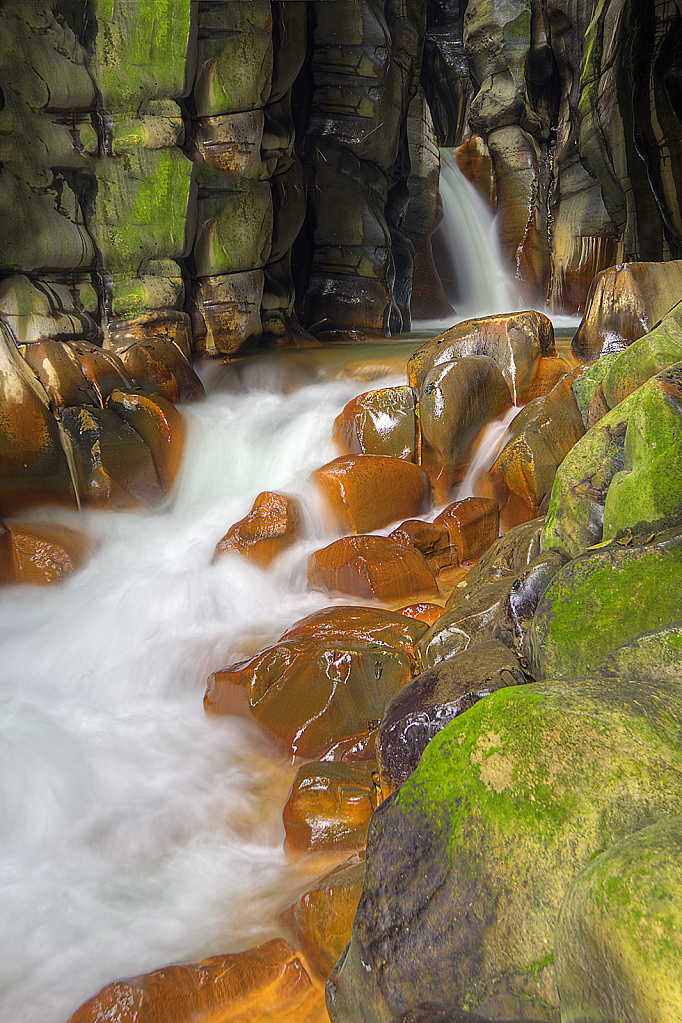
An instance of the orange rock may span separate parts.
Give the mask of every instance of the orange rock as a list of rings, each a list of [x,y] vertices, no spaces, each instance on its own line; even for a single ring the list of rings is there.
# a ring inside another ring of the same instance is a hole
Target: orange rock
[[[421,467],[398,458],[370,455],[348,455],[337,458],[315,471],[313,475],[341,528],[356,533],[370,531],[402,518],[426,512],[430,506],[431,486],[428,474]]]
[[[116,354],[91,343],[82,341],[72,341],[65,343],[77,361],[83,375],[97,396],[99,405],[104,406],[108,397],[114,389],[121,389],[125,390],[133,388],[133,380]]]
[[[194,964],[167,966],[149,973],[111,983],[79,1008],[71,1017],[68,1023],[160,1023],[301,1023],[322,1023],[326,1016],[321,992],[313,982],[293,948],[284,939],[276,939],[242,953],[214,956]]]
[[[230,666],[210,676],[203,704],[207,713],[253,716],[269,735],[293,754],[318,760],[336,747],[335,759],[343,759],[344,751],[367,744],[391,695],[419,670],[415,644],[428,628],[423,623],[371,608],[330,608],[308,617],[283,636],[279,643],[248,660]]]
[[[544,357],[557,358],[551,319],[534,309],[514,313],[501,314],[464,320],[428,341],[415,352],[408,362],[408,383],[420,391],[428,374],[436,367],[453,360],[478,356],[488,356],[497,364],[505,379],[516,405],[523,403],[539,360]]]
[[[304,765],[298,771],[283,811],[283,820],[286,834],[284,846],[288,852],[349,852],[365,848],[369,820],[377,804],[377,792],[374,779],[376,764],[370,761],[359,764],[335,762],[317,762]]]
[[[497,501],[484,497],[471,497],[451,504],[437,516],[434,523],[440,523],[447,529],[451,547],[456,551],[459,563],[474,561],[489,548],[499,535],[499,510]]]
[[[23,354],[27,363],[35,373],[43,386],[53,408],[78,405],[101,405],[100,397],[96,389],[84,375],[81,364],[74,351],[66,344],[50,339],[44,341],[23,345]]]
[[[548,394],[563,376],[571,372],[571,368],[565,360],[558,357],[543,357],[538,360],[534,374],[523,397],[524,402],[528,403],[535,398]]]
[[[150,451],[140,436],[111,410],[81,406],[62,410],[61,427],[68,439],[81,505],[100,508],[133,508],[160,502],[164,495]]]
[[[321,879],[304,893],[290,909],[284,918],[295,935],[296,942],[303,950],[307,959],[318,971],[321,977],[326,977],[350,940],[353,921],[362,890],[365,870],[365,862],[355,859],[344,864]]]
[[[13,567],[13,579],[8,577],[10,571],[0,569],[0,577],[5,576],[5,582],[14,581],[25,584],[47,585],[60,582],[86,562],[93,549],[92,541],[85,534],[64,526],[48,526],[18,523],[11,523],[6,527],[11,543],[11,555]]]
[[[7,515],[31,504],[53,502],[76,507],[73,481],[62,445],[60,428],[50,409],[48,397],[32,370],[22,357],[7,326],[0,319],[0,514]]]
[[[442,522],[429,522],[419,519],[409,519],[404,522],[396,529],[391,532],[390,538],[406,545],[414,547],[422,554],[433,573],[436,574],[446,567],[458,566],[458,552],[451,547],[449,532]]]
[[[384,600],[398,600],[425,593],[433,593],[439,591],[434,576],[425,559],[418,550],[389,537],[363,535],[342,538],[310,556],[308,562],[308,578],[312,587],[330,593],[337,592]]]
[[[113,390],[105,406],[136,431],[145,443],[151,454],[163,489],[167,494],[172,487],[179,469],[183,450],[185,435],[185,422],[173,404],[159,395],[151,395]]]
[[[160,314],[151,313],[126,321],[117,321],[109,325],[109,336],[105,346],[118,356],[132,380],[131,387],[159,395],[176,404],[183,401],[191,401],[205,396],[204,388],[190,362],[191,348],[191,332],[189,315],[167,310]]]
[[[0,518],[0,585],[12,583],[16,581],[16,571],[14,557],[14,546],[11,534],[4,522]]]
[[[442,606],[431,603],[416,603],[400,608],[399,613],[407,617],[414,618],[426,623],[430,626],[441,616],[444,610]]]
[[[215,548],[214,561],[222,554],[236,552],[265,568],[275,557],[302,536],[302,514],[299,502],[286,496],[271,492],[263,492],[256,499],[250,513],[231,527]]]
[[[496,212],[497,204],[496,184],[493,166],[489,151],[483,138],[477,134],[472,134],[469,139],[455,150],[455,158],[460,169],[464,175],[476,189],[489,206],[492,212]]]
[[[417,461],[419,431],[417,415],[418,394],[413,388],[405,386],[370,391],[360,395],[350,401],[334,422],[334,439],[342,452],[352,454],[364,454],[387,455],[411,461]]]

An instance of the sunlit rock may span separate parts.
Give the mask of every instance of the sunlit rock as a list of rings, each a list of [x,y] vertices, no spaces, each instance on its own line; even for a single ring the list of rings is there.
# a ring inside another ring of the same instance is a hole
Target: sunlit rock
[[[454,359],[436,366],[426,374],[420,392],[420,421],[422,433],[422,461],[432,480],[435,498],[438,503],[446,503],[450,498],[453,484],[464,475],[467,449],[485,425],[508,409],[512,403],[510,392],[502,373],[493,359],[481,355]]]
[[[543,356],[538,360],[534,373],[522,400],[527,403],[538,397],[548,394],[565,375],[571,373],[571,367],[562,357]]]
[[[238,273],[203,278],[195,283],[193,294],[195,305],[193,317],[193,332],[195,351],[201,355],[232,354],[249,342],[256,342],[262,334],[261,307],[264,285],[264,272],[257,269]]]
[[[337,592],[365,598],[374,598],[385,601],[404,600],[424,594],[438,593],[438,587],[432,572],[423,556],[416,547],[406,545],[392,537],[359,535],[341,538],[310,556],[308,563],[308,578],[312,587],[330,593]]]
[[[151,313],[126,321],[120,320],[110,326],[105,347],[116,354],[130,376],[133,386],[166,399],[176,404],[204,397],[204,388],[191,364],[191,331],[189,315],[172,310],[168,310],[163,313]]]
[[[60,426],[73,471],[80,504],[87,507],[104,508],[136,508],[160,503],[165,496],[151,452],[141,436],[112,410],[81,406],[64,409],[61,415]]]
[[[0,527],[0,582],[39,585],[49,585],[61,582],[84,564],[94,549],[92,541],[85,533],[63,526],[48,526],[39,524],[11,522]]]
[[[444,525],[448,532],[451,549],[456,552],[457,558],[452,564],[465,564],[476,560],[495,542],[499,532],[499,511],[496,500],[480,497],[471,497],[453,503],[444,509],[434,520],[434,525]]]
[[[285,834],[284,848],[290,852],[303,852],[348,853],[365,848],[368,822],[377,804],[376,765],[372,761],[360,764],[329,762],[307,764],[299,768],[283,811]]]
[[[552,321],[545,315],[534,310],[528,310],[523,312],[494,315],[465,320],[428,341],[414,353],[408,364],[408,383],[420,391],[429,370],[453,359],[479,355],[490,356],[498,365],[509,387],[515,404],[523,404],[539,365],[544,357],[556,358]]]
[[[96,395],[100,406],[104,406],[107,399],[113,390],[122,389],[126,390],[133,387],[133,380],[126,370],[125,366],[116,354],[96,345],[81,341],[70,341],[66,344],[80,366],[81,372]]]
[[[22,357],[7,326],[0,319],[0,513],[7,515],[20,508],[37,503],[57,503],[75,506],[76,500],[72,477],[61,440],[60,429],[50,410],[48,396],[31,369]]]
[[[312,474],[341,529],[359,533],[375,529],[402,518],[421,514],[430,508],[431,484],[426,471],[419,466],[395,457],[367,455],[350,455],[338,457]]]
[[[302,512],[300,504],[297,500],[272,492],[263,492],[257,497],[249,514],[232,526],[216,546],[213,560],[227,553],[236,552],[264,568],[277,556],[302,536]]]
[[[26,275],[16,275],[6,278],[0,285],[0,315],[10,328],[19,346],[57,340],[83,339],[94,341],[98,336],[97,326],[85,310],[76,301],[71,291],[63,285],[43,283],[39,289]]]
[[[510,426],[508,438],[489,471],[494,482],[505,487],[520,498],[536,513],[545,495],[551,490],[558,467],[574,445],[583,435],[585,431],[579,408],[570,387],[571,379],[566,377],[547,395],[533,400],[517,415]]]
[[[470,708],[480,699],[505,686],[525,684],[526,680],[513,653],[496,640],[490,640],[446,660],[417,676],[395,695],[386,708],[379,728],[377,751],[381,790],[384,798],[401,785],[416,768],[428,743],[450,721]]]
[[[628,262],[605,270],[595,277],[591,286],[585,313],[572,342],[572,351],[584,362],[608,353],[622,351],[645,334],[677,304],[682,288],[682,259],[668,262]]]
[[[334,439],[344,453],[386,455],[402,458],[408,461],[416,461],[419,447],[418,394],[412,387],[406,386],[369,391],[351,400],[336,419],[334,425]]]
[[[606,363],[605,372],[601,380],[603,398],[608,408],[613,408],[626,397],[668,366],[682,361],[682,306],[678,303],[663,319],[644,336],[632,344],[623,352],[615,355]],[[604,360],[600,359],[595,367],[596,369]]]
[[[494,214],[497,204],[496,185],[490,153],[484,139],[479,135],[474,134],[455,150],[455,158],[459,167],[463,174],[481,196]]]
[[[322,977],[327,976],[350,939],[353,919],[362,890],[365,866],[363,861],[349,861],[323,877],[302,894],[287,914],[287,921],[297,945]]]
[[[217,955],[193,964],[167,966],[146,974],[113,982],[84,1004],[70,1018],[68,1023],[102,1023],[114,1019],[119,1023],[158,1023],[171,1018],[177,1023],[236,1023],[276,1021],[280,1023],[321,1023],[323,1009],[318,991],[294,949],[282,939],[275,939],[247,951],[226,955]]]
[[[93,384],[85,377],[80,360],[70,346],[59,341],[47,339],[41,342],[36,342],[23,346],[23,354],[26,361],[36,375],[46,394],[53,409],[77,405],[90,405],[101,406],[102,402],[100,395]],[[119,387],[127,381],[122,380],[118,382]]]
[[[591,679],[507,687],[485,698],[450,724],[428,745],[415,772],[374,812],[368,838],[365,882],[353,926],[352,939],[327,982],[327,1001],[332,1023],[384,1023],[406,1006],[436,999],[447,1008],[475,1004],[478,1012],[497,1018],[534,1009],[536,1016],[551,1017],[560,1004],[552,964],[554,931],[565,893],[591,858],[629,834],[681,812],[682,745],[677,724],[682,697],[678,689],[650,683]]]
[[[443,611],[443,606],[427,602],[418,602],[398,609],[398,613],[411,618],[415,618],[429,625],[433,624]]]
[[[118,417],[129,425],[143,440],[150,452],[164,493],[169,493],[176,479],[180,466],[183,451],[185,435],[185,423],[181,415],[171,403],[160,396],[113,390],[107,399],[106,408],[116,413]]]
[[[679,531],[669,530],[664,532],[634,537],[622,545],[617,542],[583,553],[564,567],[555,575],[539,601],[524,650],[536,678],[565,678],[588,673],[613,650],[642,633],[679,621],[682,617],[682,596],[677,582],[682,561],[682,535]]]
[[[641,829],[594,858],[571,884],[559,916],[555,944],[555,966],[561,998],[561,1021],[618,1019],[628,1023],[675,1023],[682,1013],[682,984],[679,967],[682,926],[680,891],[682,884],[682,817],[674,816],[670,820]]]
[[[365,740],[376,727],[388,699],[419,670],[414,644],[427,628],[424,623],[400,615],[369,608],[330,608],[310,616],[284,635],[278,644],[263,651],[250,660],[230,666],[210,676],[204,704],[207,713],[253,715],[266,732],[292,753],[309,759],[320,758],[335,746],[348,740],[349,746]],[[343,759],[343,750],[335,759]]]

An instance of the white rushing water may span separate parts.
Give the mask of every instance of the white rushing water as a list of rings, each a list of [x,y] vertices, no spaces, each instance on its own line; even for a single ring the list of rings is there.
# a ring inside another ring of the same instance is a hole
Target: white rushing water
[[[295,621],[331,601],[306,589],[305,553],[321,544],[311,539],[299,545],[267,573],[233,555],[211,565],[214,544],[266,488],[300,494],[306,502],[309,531],[319,537],[325,532],[305,483],[311,470],[335,457],[331,423],[346,402],[368,386],[349,381],[312,384],[287,395],[254,389],[244,394],[219,394],[183,410],[190,428],[181,478],[173,506],[161,514],[94,513],[56,518],[87,529],[100,542],[96,555],[59,588],[9,587],[0,596],[0,1023],[63,1023],[81,1002],[111,980],[177,962],[245,948],[273,936],[276,915],[305,884],[304,868],[285,861],[281,812],[294,769],[243,721],[206,718],[202,703],[207,675],[273,641]]]

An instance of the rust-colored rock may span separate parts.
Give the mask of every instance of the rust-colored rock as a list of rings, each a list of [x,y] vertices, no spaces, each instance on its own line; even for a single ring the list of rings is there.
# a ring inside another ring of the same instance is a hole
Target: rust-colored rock
[[[443,607],[437,604],[425,602],[411,604],[399,609],[399,613],[408,617],[417,619],[429,625],[433,624],[443,612]]]
[[[474,186],[494,214],[497,208],[497,198],[495,176],[490,153],[483,138],[477,134],[472,134],[467,141],[457,148],[454,155],[459,168],[467,179]]]
[[[150,451],[164,492],[169,492],[177,476],[181,461],[185,436],[185,424],[183,418],[172,403],[161,396],[113,390],[105,406],[131,427],[142,439]]]
[[[334,422],[334,439],[342,452],[350,454],[364,454],[387,455],[411,461],[418,461],[419,435],[417,414],[418,394],[412,387],[402,386],[370,391],[360,395],[350,401]]]
[[[84,1004],[72,1015],[68,1023],[153,1023],[258,1023],[322,1023],[326,1016],[320,991],[311,979],[294,949],[284,939],[276,939],[244,952],[226,955],[217,955],[193,964],[167,966],[146,974],[113,982]]]
[[[369,819],[377,804],[377,791],[375,781],[376,764],[370,761],[361,763],[317,762],[304,765],[298,771],[283,811],[285,834],[284,848],[290,852],[339,852],[348,853],[365,848]]]
[[[348,455],[339,457],[312,473],[341,528],[350,532],[360,533],[370,531],[409,516],[416,516],[429,510],[431,495],[431,486],[428,474],[421,467],[398,458],[370,455]]]
[[[68,345],[56,340],[47,339],[43,341],[24,345],[22,349],[25,360],[37,376],[47,395],[53,408],[58,408],[77,405],[101,405],[100,395],[84,374],[76,354]]]
[[[507,382],[515,404],[523,404],[539,361],[545,357],[555,358],[557,354],[554,342],[554,333],[551,319],[534,309],[513,313],[509,313],[464,320],[428,341],[417,350],[408,362],[408,383],[420,391],[428,373],[436,367],[452,360],[475,356],[488,356],[494,360]]]
[[[237,663],[211,675],[203,704],[208,713],[253,716],[271,737],[292,754],[317,760],[336,747],[335,759],[342,759],[354,745],[366,745],[380,718],[387,700],[419,670],[414,646],[427,629],[423,623],[373,608],[329,608],[303,619],[276,644],[247,661]]]
[[[204,388],[190,362],[191,344],[190,317],[185,313],[166,311],[162,315],[150,313],[132,320],[120,321],[110,324],[107,348],[116,353],[132,380],[131,387],[159,395],[175,404],[205,397]]]
[[[63,526],[49,526],[13,522],[7,525],[0,540],[0,582],[15,582],[24,584],[47,585],[61,582],[85,563],[92,552],[93,544],[88,536],[76,530]]]
[[[648,332],[679,301],[682,290],[682,259],[668,262],[644,262],[622,263],[604,270],[595,277],[590,288],[585,313],[572,342],[572,351],[585,363],[608,353],[621,351]]]
[[[537,362],[535,371],[524,396],[525,403],[549,393],[562,377],[571,372],[571,366],[561,357],[546,357],[542,356]]]
[[[536,513],[544,497],[551,489],[557,469],[565,456],[585,432],[579,408],[570,387],[571,377],[565,376],[548,395],[534,399],[516,417],[510,426],[509,437],[489,471],[495,487],[505,487]]]
[[[437,502],[443,504],[450,500],[453,484],[464,476],[471,447],[479,433],[490,420],[498,417],[511,406],[511,395],[503,374],[494,360],[487,356],[478,355],[453,360],[436,366],[426,375],[420,394],[420,417],[422,432],[422,462],[431,477]]]
[[[310,887],[290,908],[285,918],[306,958],[317,970],[321,977],[326,978],[350,939],[353,920],[362,890],[365,868],[364,862],[356,858],[343,864]]]
[[[62,411],[61,424],[63,434],[68,441],[81,504],[89,507],[106,508],[134,508],[160,502],[165,496],[149,449],[137,432],[110,410],[79,406]]]
[[[484,497],[471,497],[453,503],[437,516],[433,523],[443,524],[448,533],[450,546],[457,553],[453,564],[473,562],[490,547],[499,535],[499,509],[496,500]]]
[[[342,538],[310,556],[308,563],[308,578],[312,587],[330,593],[337,592],[351,594],[357,597],[376,598],[382,600],[399,600],[428,593],[437,593],[438,588],[433,574],[422,554],[415,547],[409,547],[390,537],[362,535]]]
[[[390,534],[390,538],[406,545],[414,547],[423,555],[434,575],[438,574],[443,568],[457,566],[459,562],[457,551],[452,548],[449,533],[445,525],[440,521],[430,522],[420,519],[410,519],[405,521]]]
[[[80,341],[71,341],[66,344],[77,361],[83,375],[96,395],[100,406],[104,406],[108,397],[114,389],[130,389],[134,387],[133,381],[122,362],[115,353],[106,350],[88,342]]]
[[[249,514],[232,526],[216,546],[214,560],[224,554],[235,552],[252,561],[265,568],[275,557],[302,536],[302,513],[299,501],[273,492],[263,492],[257,497]]]

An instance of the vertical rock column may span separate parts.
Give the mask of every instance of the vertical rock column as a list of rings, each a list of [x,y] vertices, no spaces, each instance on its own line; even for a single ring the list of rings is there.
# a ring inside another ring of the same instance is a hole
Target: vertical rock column
[[[407,107],[416,90],[425,26],[425,3],[420,0],[341,0],[331,4],[323,0],[311,0],[314,50],[312,57],[313,95],[305,148],[312,175],[310,195],[313,242],[312,261],[305,302],[307,326],[315,332],[327,329],[358,329],[386,335],[402,328],[403,318],[394,293],[396,273],[386,209],[389,191],[401,175],[396,166]]]
[[[100,101],[101,158],[94,163],[96,189],[88,222],[97,246],[104,297],[104,346],[119,355],[134,379],[156,381],[156,390],[172,400],[193,397],[202,390],[190,368],[191,336],[189,316],[183,312],[184,286],[177,260],[185,255],[194,217],[192,165],[180,148],[184,140],[183,118],[176,100],[186,95],[193,54],[192,3],[188,0],[90,0],[96,23],[91,66]]]
[[[272,251],[273,201],[269,178],[275,160],[269,163],[263,159],[265,107],[271,95],[273,76],[272,14],[271,0],[229,0],[225,2],[201,2],[198,6],[199,23],[197,73],[192,98],[199,192],[196,239],[189,266],[194,278],[194,342],[197,353],[213,355],[234,353],[247,342],[257,342],[262,335],[261,306],[264,290],[264,270]]]

